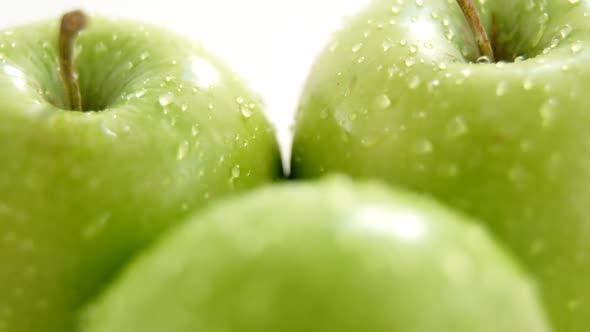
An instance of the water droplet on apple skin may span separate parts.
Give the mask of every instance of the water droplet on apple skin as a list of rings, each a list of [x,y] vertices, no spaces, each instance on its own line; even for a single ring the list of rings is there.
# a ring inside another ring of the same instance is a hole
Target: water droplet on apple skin
[[[177,149],[176,159],[177,161],[181,161],[185,159],[189,150],[190,144],[188,141],[184,141],[180,143]]]
[[[460,116],[458,116],[454,118],[447,124],[445,132],[448,138],[454,138],[462,136],[468,133],[469,129],[469,127],[466,121]]]
[[[491,63],[491,59],[489,57],[485,56],[480,56],[476,61],[477,64],[489,64]]]
[[[496,91],[495,92],[498,97],[504,96],[507,91],[507,85],[506,81],[501,81],[497,84],[496,89]]]
[[[551,126],[556,118],[558,102],[555,98],[550,98],[543,104],[539,110],[539,111],[541,118],[541,122],[542,126],[546,128]]]
[[[530,78],[525,78],[523,82],[523,86],[524,90],[528,90],[527,91],[532,89],[534,84],[532,79]]]
[[[168,93],[160,96],[158,100],[160,105],[160,106],[165,107],[171,104],[173,100],[174,96],[170,93]]]
[[[194,124],[193,126],[192,124],[191,131],[191,136],[195,137],[199,135],[200,131],[199,126],[198,124]]]
[[[433,145],[431,141],[427,139],[423,139],[418,141],[415,145],[415,152],[419,154],[428,154],[433,152]]]
[[[388,94],[382,94],[377,97],[375,102],[378,109],[387,109],[391,104],[391,99],[386,95]]]
[[[421,84],[421,80],[419,76],[417,75],[410,80],[408,87],[411,89],[416,89]]]
[[[570,48],[572,54],[576,54],[580,53],[583,49],[583,45],[582,42],[578,41],[574,43]]]
[[[106,135],[113,138],[117,138],[118,136],[116,132],[115,132],[106,125],[107,124],[103,122],[100,127],[101,127],[102,132]]]
[[[234,179],[236,179],[240,177],[241,173],[241,166],[239,165],[234,165],[231,170],[231,177]]]
[[[363,43],[358,43],[354,45],[353,45],[351,50],[352,50],[353,53],[355,53],[359,52],[362,47],[363,47]]]
[[[111,218],[112,214],[111,212],[106,212],[97,217],[84,227],[81,232],[82,238],[86,240],[90,240],[97,237],[105,228],[108,222]]]

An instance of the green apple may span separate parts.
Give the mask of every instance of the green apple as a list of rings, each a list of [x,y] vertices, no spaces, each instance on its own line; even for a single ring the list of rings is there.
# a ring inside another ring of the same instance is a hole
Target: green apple
[[[307,82],[297,117],[291,173],[297,178],[316,177],[328,172],[344,172],[360,178],[379,178],[391,184],[431,194],[448,204],[482,220],[519,258],[539,278],[546,307],[557,331],[586,332],[590,324],[590,153],[590,99],[587,94],[590,81],[590,2],[583,0],[479,1],[477,6],[494,45],[497,63],[490,63],[479,55],[477,44],[464,15],[454,0],[380,0],[374,2],[338,33],[317,62]]]
[[[411,193],[390,191],[382,185],[354,183],[344,178],[332,178],[318,183],[286,184],[265,188],[241,197],[218,203],[167,234],[153,247],[142,253],[92,306],[85,317],[82,332],[168,331],[181,332],[206,331],[245,332],[307,331],[372,332],[494,332],[549,331],[531,280],[480,226],[432,201]]]
[[[66,93],[58,67],[58,19],[0,31],[0,331],[19,332],[65,332],[74,330],[76,311],[105,284],[128,258],[152,241],[154,237],[212,199],[269,182],[281,174],[280,160],[273,130],[263,115],[263,103],[236,76],[201,46],[155,27],[131,22],[92,18],[87,29],[80,34],[75,50],[84,112],[66,110]]]

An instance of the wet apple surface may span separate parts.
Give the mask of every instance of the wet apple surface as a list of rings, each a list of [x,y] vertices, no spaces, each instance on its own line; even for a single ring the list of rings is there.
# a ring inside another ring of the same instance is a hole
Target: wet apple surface
[[[74,49],[82,99],[82,112],[69,110],[65,91],[58,67],[58,19],[0,31],[0,216],[0,331],[19,332],[67,332],[73,330],[79,306],[97,293],[125,261],[159,234],[194,210],[221,196],[272,181],[281,175],[280,159],[273,129],[264,117],[263,104],[235,75],[203,48],[168,31],[139,23],[93,17],[84,31],[80,33]]]
[[[590,9],[586,1],[477,1],[477,8],[495,47],[496,63],[480,56],[476,42],[464,15],[455,1],[383,0],[374,2],[336,34],[314,66],[302,96],[295,127],[292,166],[293,178],[312,178],[336,171],[362,178],[379,178],[391,184],[430,194],[444,202],[482,220],[519,258],[538,280],[546,307],[556,331],[583,332],[590,326],[590,213],[590,136],[588,132],[590,101],[587,92],[590,81]]]

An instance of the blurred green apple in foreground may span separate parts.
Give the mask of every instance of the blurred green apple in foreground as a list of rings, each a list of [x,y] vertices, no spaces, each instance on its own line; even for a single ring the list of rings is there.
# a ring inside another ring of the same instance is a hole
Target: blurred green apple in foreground
[[[273,131],[264,117],[260,100],[230,71],[201,47],[166,31],[138,23],[92,18],[74,48],[81,92],[83,112],[70,110],[68,94],[58,68],[58,19],[0,31],[0,332],[69,332],[74,328],[76,310],[103,286],[123,262],[164,230],[213,198],[268,182],[280,175],[279,155]]]
[[[293,152],[292,173],[295,178],[309,178],[336,171],[363,178],[378,178],[392,184],[431,194],[448,204],[484,221],[539,280],[543,297],[556,331],[587,332],[590,326],[590,121],[590,99],[587,91],[590,84],[590,2],[583,0],[479,1],[477,5],[494,47],[496,64],[479,57],[478,47],[464,15],[454,0],[380,0],[374,2],[336,35],[315,66],[305,88],[296,125]]]
[[[350,331],[391,332],[496,332],[549,331],[530,280],[482,229],[473,222],[431,201],[409,193],[392,192],[378,184],[354,184],[343,178],[336,178],[313,184],[287,184],[266,188],[236,199],[219,203],[173,230],[139,256],[89,310],[82,332],[166,332],[222,331],[229,332]]]

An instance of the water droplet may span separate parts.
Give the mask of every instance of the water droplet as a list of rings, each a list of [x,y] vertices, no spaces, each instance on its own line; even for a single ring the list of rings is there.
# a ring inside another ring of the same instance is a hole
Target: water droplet
[[[490,64],[491,62],[490,58],[484,55],[485,56],[480,56],[476,61],[477,64]]]
[[[142,89],[140,90],[135,93],[135,97],[138,98],[139,98],[145,95],[146,91],[146,89]]]
[[[516,57],[515,57],[513,61],[516,63],[523,61],[526,59],[525,56],[520,55]]]
[[[417,47],[415,45],[411,45],[409,48],[411,54],[413,54],[417,53]]]
[[[576,54],[583,50],[583,46],[581,41],[577,41],[572,45],[570,49],[573,54]]]
[[[186,156],[188,152],[189,148],[189,143],[188,141],[184,141],[178,146],[176,159],[179,161],[183,160]]]
[[[410,80],[409,84],[409,88],[411,89],[415,89],[421,84],[421,80],[419,76],[417,75]]]
[[[569,36],[573,29],[571,25],[569,24],[565,24],[559,31],[559,33],[562,39],[564,39]]]
[[[415,60],[416,61],[414,57],[410,57],[406,58],[405,62],[404,62],[407,67],[411,67],[415,64]]]
[[[186,104],[182,104],[181,107],[181,111],[186,112],[188,110],[188,106]]]
[[[198,124],[194,124],[191,128],[191,134],[193,137],[198,136],[200,132],[199,127],[199,125]]]
[[[505,94],[507,90],[507,83],[504,81],[502,81],[498,83],[496,87],[496,94],[497,96],[501,96],[505,95]]]
[[[428,114],[427,112],[423,111],[418,111],[420,112],[415,112],[412,114],[413,118],[418,119],[423,119],[427,118]]]
[[[150,53],[146,51],[147,52],[143,52],[140,56],[140,58],[142,61],[147,59],[150,55]]]
[[[434,19],[438,19],[439,17],[438,13],[434,11],[431,12],[431,17]]]
[[[450,121],[446,127],[446,133],[448,137],[457,137],[465,135],[469,130],[469,128],[467,124],[463,118],[459,116],[458,116]]]
[[[363,46],[363,43],[358,43],[352,46],[352,51],[353,53],[357,53]]]
[[[415,0],[415,2],[416,6],[421,7],[424,5],[424,1],[422,0]]]
[[[576,4],[580,2],[580,0],[569,0],[569,3],[572,4]]]
[[[449,29],[445,32],[445,36],[448,41],[452,41],[453,40],[455,35],[454,31]]]
[[[241,168],[240,165],[234,165],[231,170],[231,175],[232,179],[236,179],[240,177],[241,172]]]
[[[384,43],[383,41],[382,48],[385,53],[386,52],[393,46],[389,41],[385,41]]]
[[[173,99],[173,95],[170,93],[162,95],[159,98],[159,104],[164,107],[169,105],[171,104]]]
[[[548,127],[552,124],[556,117],[557,107],[557,101],[555,98],[551,98],[545,102],[541,107],[539,111],[540,112],[542,125],[544,127]]]
[[[466,68],[461,71],[462,75],[467,78],[467,77],[471,76],[472,72],[472,70],[468,68]]]
[[[427,154],[432,152],[433,150],[433,146],[431,141],[427,139],[423,139],[416,143],[415,150],[418,153],[423,154]]]
[[[400,9],[396,6],[392,6],[391,10],[394,15],[398,14],[400,11]]]
[[[391,101],[389,97],[385,94],[381,94],[383,95],[378,96],[376,100],[376,104],[378,108],[382,109],[386,109],[387,108],[391,105]]]
[[[107,127],[105,123],[102,123],[101,125],[101,129],[105,135],[116,138],[118,135],[113,131],[109,128]]]
[[[359,64],[365,61],[366,58],[361,56],[361,58],[360,56],[357,60],[357,64],[358,62]]]
[[[379,138],[376,136],[371,136],[373,135],[369,136],[368,136],[361,138],[361,145],[365,148],[370,148],[374,146],[379,142]]]
[[[112,215],[111,212],[106,212],[108,213],[103,214],[94,220],[90,222],[87,226],[83,228],[82,233],[83,238],[88,240],[96,237],[104,229]]]
[[[97,53],[101,53],[106,51],[107,49],[106,44],[105,46],[104,42],[100,41],[95,46],[95,52]]]
[[[247,119],[251,117],[252,116],[252,112],[250,108],[245,105],[241,104],[243,105],[240,105],[239,109],[242,116]]]
[[[531,78],[525,78],[525,80],[523,82],[523,88],[526,90],[531,90],[533,87],[533,82]]]
[[[436,79],[435,79],[430,82],[429,81],[428,88],[429,92],[435,91],[433,90],[439,86],[440,86],[440,80]]]
[[[433,49],[433,44],[428,42],[425,42],[424,45],[425,48],[429,49]]]

